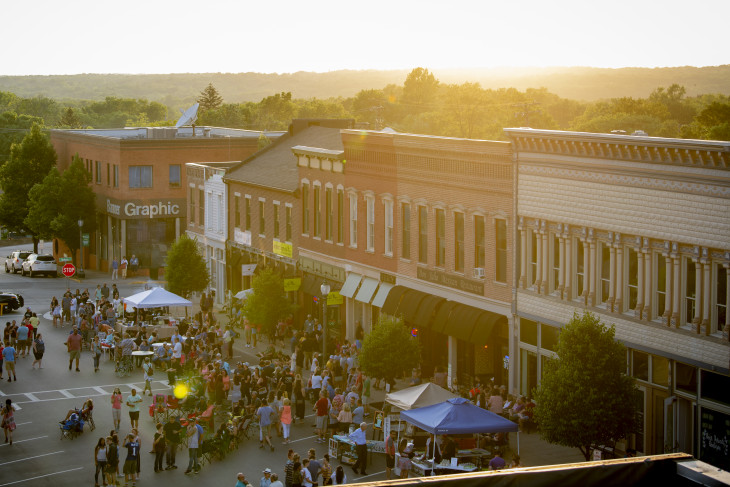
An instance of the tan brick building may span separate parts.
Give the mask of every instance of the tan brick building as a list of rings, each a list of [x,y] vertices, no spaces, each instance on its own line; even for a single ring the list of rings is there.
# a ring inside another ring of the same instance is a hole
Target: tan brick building
[[[684,451],[703,459],[708,456],[707,435],[727,438],[716,427],[730,423],[730,381],[729,373],[730,345],[728,341],[730,294],[730,143],[521,129],[505,129],[512,142],[518,166],[517,185],[516,314],[514,334],[518,339],[513,381],[525,395],[538,383],[544,363],[552,358],[560,326],[569,321],[575,311],[591,310],[606,323],[616,325],[616,337],[628,347],[628,372],[638,379],[643,428],[628,445],[647,454]]]

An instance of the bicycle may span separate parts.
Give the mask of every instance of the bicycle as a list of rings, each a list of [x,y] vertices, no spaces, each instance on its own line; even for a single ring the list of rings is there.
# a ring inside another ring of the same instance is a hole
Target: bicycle
[[[115,372],[116,376],[121,378],[129,376],[133,370],[132,356],[123,356],[121,361],[116,362],[115,368]]]

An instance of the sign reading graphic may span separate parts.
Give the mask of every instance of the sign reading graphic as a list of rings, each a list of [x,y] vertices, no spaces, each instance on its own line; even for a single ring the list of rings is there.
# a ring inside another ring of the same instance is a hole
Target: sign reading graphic
[[[75,266],[70,263],[68,263],[63,265],[62,270],[63,275],[70,278],[71,277],[75,274],[76,270]]]
[[[169,199],[161,200],[157,199],[131,200],[118,200],[110,198],[106,198],[100,202],[101,206],[105,208],[108,214],[125,218],[150,218],[181,217],[185,216],[186,201],[183,199]]]

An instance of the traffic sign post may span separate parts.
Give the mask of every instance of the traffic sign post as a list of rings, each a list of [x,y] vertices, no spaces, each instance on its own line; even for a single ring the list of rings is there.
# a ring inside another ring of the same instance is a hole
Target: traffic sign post
[[[66,263],[62,268],[62,272],[65,276],[69,278],[73,276],[75,274],[76,270],[75,266],[71,263]]]
[[[73,259],[70,257],[61,257],[57,260],[60,262],[72,262]]]

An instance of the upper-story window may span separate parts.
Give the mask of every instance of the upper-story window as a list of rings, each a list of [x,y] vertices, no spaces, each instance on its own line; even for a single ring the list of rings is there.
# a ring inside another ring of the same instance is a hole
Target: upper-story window
[[[129,166],[129,188],[152,188],[152,165],[146,165],[144,166]],[[100,174],[100,164],[97,167],[97,182],[101,183]]]
[[[393,201],[386,199],[384,202],[384,234],[385,254],[389,256],[393,256]]]
[[[495,278],[496,282],[507,283],[507,260],[508,256],[507,247],[507,231],[506,220],[502,219],[497,219],[495,222],[495,259],[496,269]]]
[[[610,277],[611,261],[611,252],[610,245],[604,242],[600,242],[600,262],[598,268],[600,272],[600,276],[598,276],[600,283],[599,290],[600,294],[598,302],[604,304],[609,300],[611,287]]]
[[[205,225],[205,193],[203,189],[199,189],[198,194],[199,214],[198,225],[202,227]]]
[[[106,182],[107,186],[111,186],[111,166],[108,162],[106,165],[107,172],[106,170],[107,179],[106,177],[107,181]]]
[[[436,209],[435,213],[436,221],[436,266],[441,267],[445,267],[446,243],[446,234],[445,211],[442,209]]]
[[[250,232],[252,224],[252,209],[251,196],[246,195],[245,202],[245,230]]]
[[[280,220],[279,222],[280,217],[279,213],[280,213],[280,203],[274,203],[273,209],[273,213],[274,233],[273,238],[278,239],[280,238]]]
[[[366,250],[370,251],[374,251],[375,227],[375,215],[374,196],[366,196],[366,234],[367,238],[366,245]]]
[[[188,199],[189,203],[189,212],[188,216],[190,224],[194,224],[196,215],[195,210],[195,193],[196,191],[194,187],[189,187],[189,195]]]
[[[684,282],[683,305],[684,317],[681,324],[691,324],[696,315],[697,297],[697,278],[696,280],[697,264],[689,257],[685,258],[684,273]]]
[[[350,194],[349,207],[350,231],[350,246],[356,249],[357,245],[357,226],[358,216],[357,199],[357,195],[354,193]]]
[[[715,264],[715,285],[713,286],[715,293],[714,298],[714,307],[713,312],[714,316],[712,321],[713,325],[713,332],[720,332],[724,329],[728,310],[727,306],[728,302],[728,298],[727,277],[728,269],[720,264]]]
[[[266,224],[265,215],[265,200],[259,198],[259,235],[265,235]]]
[[[241,221],[240,200],[240,195],[234,195],[234,228],[240,228]]]
[[[302,198],[302,234],[309,234],[309,183],[303,183],[301,192]]]
[[[292,206],[287,205],[285,208],[285,240],[289,242],[292,240]]]
[[[410,241],[411,233],[410,210],[410,203],[401,203],[401,226],[402,230],[401,243],[401,257],[405,259],[411,259]]]
[[[341,245],[344,241],[344,192],[342,189],[338,189],[337,192],[337,243]]]
[[[418,209],[419,241],[419,246],[418,259],[419,263],[427,264],[428,254],[428,212],[426,206],[419,206]]]
[[[319,185],[315,184],[313,190],[313,208],[314,212],[313,223],[314,226],[313,231],[313,237],[321,237],[321,196],[320,191],[321,189]]]
[[[626,297],[626,307],[623,311],[635,310],[638,303],[638,296],[639,292],[638,288],[639,256],[638,252],[633,248],[628,248],[624,255],[626,256],[625,275],[626,291],[624,294]]]
[[[113,187],[118,189],[119,185],[119,166],[115,164],[114,166],[113,164]]]
[[[170,187],[181,187],[181,165],[177,164],[170,164],[169,167],[169,183]]]
[[[460,212],[454,212],[454,270],[457,272],[464,272],[464,214]]]
[[[575,258],[572,263],[572,267],[575,271],[572,277],[573,285],[573,298],[577,298],[580,297],[584,290],[585,278],[585,242],[580,240],[579,238],[576,238],[573,245]]]
[[[325,240],[332,241],[333,239],[334,210],[333,205],[333,191],[331,187],[326,187],[325,190]]]
[[[485,240],[485,217],[480,215],[474,215],[474,267],[483,269],[485,266],[486,253]]]
[[[102,182],[102,173],[101,175],[102,169],[102,165],[101,161],[95,161],[95,168],[96,172],[95,176],[96,176],[95,180],[96,184],[101,184]],[[131,176],[131,166],[130,168],[130,176]],[[130,188],[134,186],[131,186],[131,182],[130,183]],[[131,177],[130,177],[130,181],[131,181]],[[147,166],[150,167],[151,169],[151,166]]]

